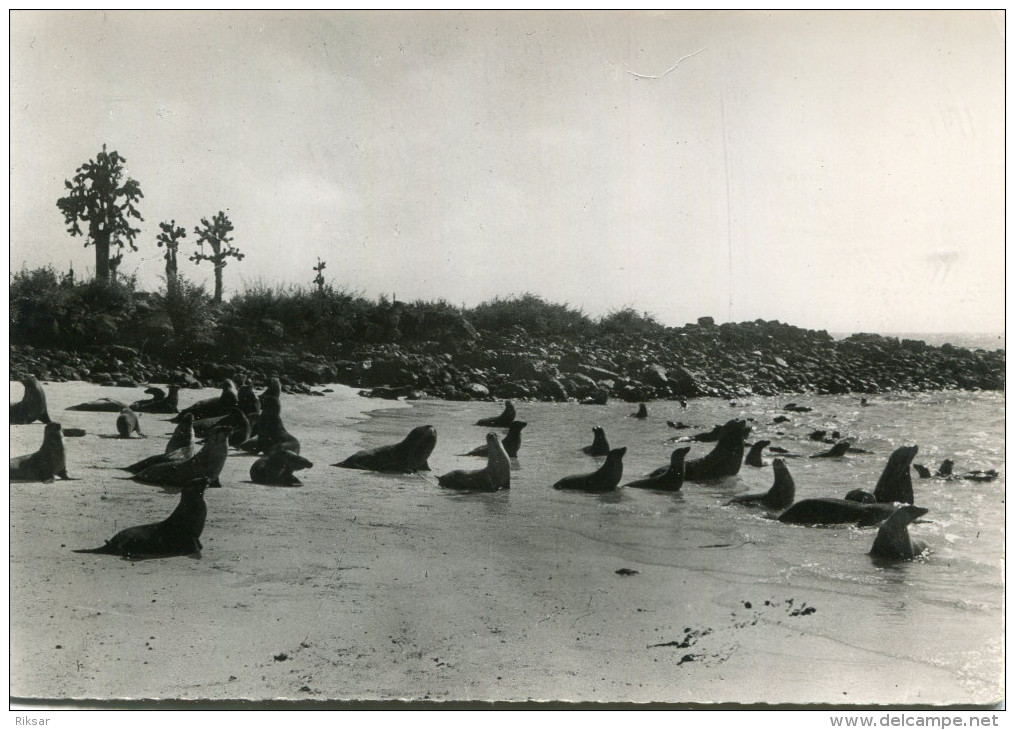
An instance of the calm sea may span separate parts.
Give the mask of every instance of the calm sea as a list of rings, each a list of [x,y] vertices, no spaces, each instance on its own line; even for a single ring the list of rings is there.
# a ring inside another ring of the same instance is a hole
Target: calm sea
[[[904,339],[921,340],[932,346],[940,346],[949,342],[953,346],[971,349],[982,349],[990,351],[1000,349],[1005,350],[1005,333],[944,333],[922,332],[917,333],[895,332],[886,333],[879,333],[886,337],[894,337]],[[830,333],[835,339],[840,340],[848,337],[850,333]]]

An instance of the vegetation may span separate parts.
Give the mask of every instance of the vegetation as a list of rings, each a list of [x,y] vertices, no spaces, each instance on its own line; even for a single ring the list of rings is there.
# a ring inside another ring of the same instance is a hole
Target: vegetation
[[[166,274],[167,286],[170,291],[176,286],[178,274],[177,256],[180,240],[186,237],[186,230],[182,227],[177,227],[175,219],[169,222],[160,222],[161,233],[156,237],[157,245],[166,249],[164,256],[166,260]]]
[[[507,331],[517,325],[532,335],[576,335],[585,334],[593,329],[593,321],[580,310],[575,310],[564,304],[553,304],[532,293],[526,293],[519,297],[502,298],[498,297],[463,312],[466,318],[479,330],[496,331]]]
[[[65,186],[69,192],[56,203],[72,236],[86,236],[85,246],[94,245],[96,258],[96,281],[107,283],[122,259],[122,249],[127,243],[133,251],[137,250],[134,240],[141,230],[131,226],[131,219],[143,220],[135,205],[144,195],[137,181],[131,178],[123,180],[125,159],[115,151],[108,153],[104,144],[102,150],[94,159],[79,167],[72,181],[65,180]],[[117,246],[121,251],[111,258],[110,251],[112,245]],[[81,223],[87,223],[87,233],[82,230]]]
[[[200,227],[196,227],[194,231],[198,239],[199,252],[192,254],[190,259],[196,263],[203,261],[209,261],[214,265],[215,279],[215,291],[213,299],[214,303],[221,303],[223,291],[222,272],[229,257],[234,257],[238,260],[242,260],[245,255],[232,245],[233,238],[227,234],[234,230],[234,226],[224,212],[220,211],[210,223],[206,218],[202,218]],[[212,254],[204,254],[204,246],[205,242],[210,246]]]

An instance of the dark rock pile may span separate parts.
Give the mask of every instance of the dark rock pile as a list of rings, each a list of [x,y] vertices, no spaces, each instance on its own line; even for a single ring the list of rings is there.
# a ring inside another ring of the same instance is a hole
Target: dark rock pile
[[[482,332],[478,336],[392,343],[337,343],[328,356],[307,353],[267,351],[172,368],[130,347],[110,346],[75,352],[23,347],[11,348],[11,378],[30,373],[44,381],[83,380],[109,385],[134,386],[149,382],[215,386],[225,378],[249,377],[256,385],[278,375],[286,392],[310,392],[310,386],[336,382],[359,388],[378,397],[431,397],[455,400],[494,399],[573,400],[604,404],[610,397],[630,401],[707,396],[727,398],[794,393],[867,393],[955,389],[1001,390],[1005,382],[1005,351],[988,352],[861,333],[837,342],[827,332],[806,330],[774,321],[716,324],[705,318],[681,328],[662,328],[648,334],[605,334],[565,337],[535,337],[518,327],[499,333]]]

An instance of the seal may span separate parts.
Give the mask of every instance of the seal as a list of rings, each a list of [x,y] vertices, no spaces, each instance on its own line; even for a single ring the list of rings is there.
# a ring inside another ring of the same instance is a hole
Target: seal
[[[779,516],[779,521],[784,523],[806,525],[855,524],[862,526],[873,526],[887,519],[895,509],[895,505],[881,504],[864,504],[849,500],[833,498],[811,498],[798,501]]]
[[[10,405],[10,424],[29,424],[37,420],[47,424],[51,422],[48,413],[45,394],[41,385],[35,376],[30,375],[19,379],[24,387],[24,394],[21,401]]]
[[[878,503],[890,503],[899,502],[909,504],[914,504],[914,495],[910,470],[910,466],[918,451],[918,445],[900,447],[891,454],[875,488],[874,493],[875,498]]]
[[[191,458],[197,452],[194,443],[193,416],[187,413],[185,417],[177,427],[167,444],[164,453],[151,456],[123,468],[133,474],[139,473],[148,467],[157,464],[184,461]]]
[[[829,449],[825,451],[811,455],[810,458],[838,458],[843,456],[850,450],[850,443],[847,441],[840,441]]]
[[[79,549],[72,552],[83,553],[117,555],[129,559],[138,559],[187,555],[199,552],[203,548],[200,539],[206,521],[207,509],[203,494],[209,485],[209,479],[201,477],[191,480],[184,485],[178,504],[170,516],[161,522],[127,528],[117,533],[102,546],[94,549]]]
[[[615,490],[620,483],[623,473],[623,457],[626,452],[626,446],[608,451],[606,460],[595,472],[571,475],[561,479],[553,485],[553,489],[564,490],[578,490],[587,492],[600,493]]]
[[[147,388],[144,392],[152,396],[149,400],[136,401],[129,406],[136,412],[170,414],[178,413],[178,405],[180,385],[172,384],[167,386],[169,390],[168,394],[162,389],[154,386]]]
[[[478,420],[474,425],[489,427],[507,427],[515,420],[516,414],[515,408],[513,404],[510,400],[506,400],[504,404],[504,409],[501,414],[495,417],[483,418]]]
[[[253,386],[249,382],[245,382],[239,389],[238,396],[238,406],[247,418],[253,428],[261,411],[261,405],[260,400],[254,390]],[[280,396],[275,398],[280,400]]]
[[[201,419],[228,414],[230,410],[238,405],[238,393],[235,385],[231,379],[226,379],[222,384],[222,392],[218,397],[206,399],[197,402],[182,411],[170,421],[177,424],[185,412],[193,415],[196,421]]]
[[[276,447],[300,454],[300,441],[286,430],[280,415],[281,406],[277,398],[266,397],[262,402],[262,411],[258,419],[258,432],[256,437],[251,437],[238,444],[237,448],[247,452],[267,454]]]
[[[130,438],[132,434],[136,432],[139,437],[145,438],[145,436],[140,429],[139,417],[130,408],[125,406],[121,411],[116,420],[116,427],[120,438]]]
[[[947,477],[952,476],[953,471],[954,461],[950,459],[945,459],[936,472],[936,476],[943,477]]]
[[[627,483],[623,487],[645,488],[666,491],[679,491],[683,485],[686,455],[690,451],[690,447],[681,447],[674,450],[671,454],[670,463],[665,472],[655,477],[647,477]]]
[[[194,422],[194,431],[196,436],[205,437],[214,428],[218,426],[227,426],[231,429],[228,441],[230,446],[238,447],[251,438],[251,428],[246,416],[239,407],[233,407],[227,415],[203,419]]]
[[[928,509],[911,505],[902,505],[896,509],[881,525],[869,554],[874,557],[896,560],[911,560],[925,551],[928,546],[922,541],[912,539],[908,531],[908,525],[928,512]]]
[[[812,412],[812,407],[804,406],[797,405],[795,402],[787,404],[783,407],[783,410],[800,413]]]
[[[593,456],[606,456],[611,450],[604,429],[598,426],[592,428],[594,436],[592,444],[582,448],[583,453]]]
[[[920,478],[923,479],[931,478],[932,475],[930,471],[926,466],[919,464],[914,463],[912,466],[917,472]]]
[[[121,412],[123,408],[127,408],[127,404],[115,399],[107,398],[100,398],[95,400],[68,407],[64,410],[96,412]]]
[[[491,492],[510,488],[510,466],[507,453],[496,433],[488,433],[486,438],[488,455],[486,468],[478,470],[453,470],[438,477],[438,482],[441,487],[462,491],[474,491]]]
[[[259,400],[263,409],[264,401],[267,398],[274,398],[280,402],[282,393],[281,383],[279,377],[271,377],[269,383],[264,392],[259,396]]]
[[[514,421],[509,427],[509,433],[500,441],[505,451],[510,458],[516,458],[521,444],[521,432],[524,427],[527,426],[527,422],[521,421]],[[487,457],[489,454],[488,444],[484,444],[461,456],[474,456]]]
[[[292,451],[275,447],[269,454],[261,457],[251,465],[249,474],[253,483],[276,486],[302,486],[301,481],[293,475],[294,471],[310,468],[314,465],[307,459]]]
[[[756,467],[764,467],[764,463],[762,459],[762,451],[772,443],[768,440],[759,440],[753,444],[746,457],[744,463],[749,466]]]
[[[202,449],[193,456],[185,460],[151,465],[131,477],[134,481],[166,487],[182,488],[196,479],[207,478],[210,487],[220,487],[219,476],[225,464],[228,451],[227,441],[229,432],[228,427],[218,427],[213,429]]]
[[[774,484],[767,492],[742,495],[732,498],[728,504],[762,505],[774,509],[785,509],[792,505],[795,495],[795,484],[783,458],[775,458],[772,463],[774,474]]]
[[[431,424],[414,428],[400,443],[360,451],[333,466],[384,472],[411,473],[430,470],[427,461],[436,444],[437,436],[436,430]]]
[[[646,419],[648,416],[647,408],[645,403],[639,403],[639,407],[637,412],[630,414],[630,417],[641,419]]]
[[[737,475],[744,459],[744,440],[751,430],[746,421],[733,418],[721,427],[721,433],[713,450],[703,457],[687,461],[685,467],[685,481],[707,481]]]
[[[56,475],[65,480],[70,480],[66,470],[66,456],[61,425],[60,423],[51,421],[44,427],[43,443],[39,450],[31,454],[10,458],[10,481],[40,481],[44,483],[52,483]]]
[[[845,496],[845,500],[856,502],[863,504],[876,504],[877,500],[871,492],[861,489],[852,489]]]

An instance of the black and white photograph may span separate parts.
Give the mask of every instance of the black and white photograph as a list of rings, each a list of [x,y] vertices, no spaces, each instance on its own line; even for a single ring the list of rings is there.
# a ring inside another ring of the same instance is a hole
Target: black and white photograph
[[[10,10],[9,184],[9,689],[12,707],[221,708],[607,708],[995,708],[1005,701],[1005,10],[512,10]]]

